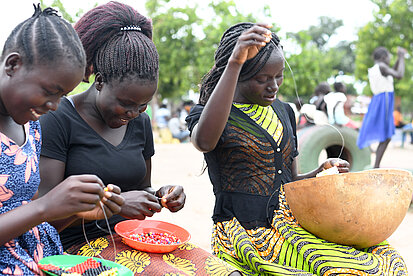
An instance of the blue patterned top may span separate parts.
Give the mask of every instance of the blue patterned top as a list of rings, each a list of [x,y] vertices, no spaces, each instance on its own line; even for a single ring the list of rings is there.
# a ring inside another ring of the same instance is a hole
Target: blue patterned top
[[[40,123],[31,121],[24,125],[24,129],[26,134],[26,141],[22,146],[18,146],[15,142],[2,133],[0,135],[0,215],[31,201],[37,190],[40,182],[39,167],[39,161],[41,144]],[[22,235],[11,240],[0,247],[0,274],[5,275],[32,275],[41,274],[37,265],[38,261],[44,257],[63,253],[57,230],[47,223],[43,223],[28,231]]]

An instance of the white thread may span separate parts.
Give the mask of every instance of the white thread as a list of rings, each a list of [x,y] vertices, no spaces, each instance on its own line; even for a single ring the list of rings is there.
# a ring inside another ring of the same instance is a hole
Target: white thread
[[[105,219],[108,229],[114,248],[114,258],[116,258],[117,252],[116,245],[114,239],[109,222],[102,202],[100,202],[100,205],[102,209]],[[84,218],[82,218],[82,226],[84,237],[88,245],[93,251],[95,253],[95,257],[96,255],[98,256],[102,259],[104,259],[100,254],[96,252],[96,251],[91,245],[88,240],[85,229],[84,220]],[[97,227],[102,230],[104,230],[100,227]]]
[[[91,245],[88,240],[85,229],[84,222],[84,218],[82,218],[82,226],[84,237],[88,245],[92,250],[95,254],[93,255],[98,256],[102,259],[104,259],[100,254],[95,251],[95,250]]]
[[[296,83],[294,76],[294,74],[288,62],[284,56],[285,55],[281,54],[283,59],[287,65],[291,73],[294,85],[296,96],[299,104],[302,109],[302,104],[298,94],[298,91]],[[338,156],[338,158],[340,158],[342,154],[344,149],[345,143],[344,137],[338,129],[332,125],[327,123],[321,124],[322,125],[326,125],[331,127],[337,131],[340,136],[342,143],[340,152]],[[269,215],[268,210],[269,204],[272,198],[275,194],[275,193],[279,191],[278,187],[271,195],[267,202],[266,207],[267,221],[271,227],[272,223],[269,219]],[[273,45],[281,52],[279,53],[283,53],[283,51],[276,45],[274,41],[270,40]],[[314,123],[313,119],[312,121],[304,112],[303,116],[304,115],[308,121]]]
[[[298,91],[295,79],[294,74],[288,62],[284,56],[283,54],[282,55],[282,57],[285,62],[287,65],[291,73],[294,85],[296,97],[300,106],[300,108],[302,108],[302,104],[298,94]],[[334,126],[328,123],[322,123],[319,125],[325,125],[330,127],[337,131],[338,135],[339,134],[342,141],[340,152],[337,158],[341,158],[345,145],[345,141],[343,136],[339,130]],[[305,116],[306,120],[312,123],[314,123],[315,122],[311,119],[304,113],[303,115]],[[271,43],[282,53],[284,53],[282,51],[275,43],[275,42],[271,40]]]

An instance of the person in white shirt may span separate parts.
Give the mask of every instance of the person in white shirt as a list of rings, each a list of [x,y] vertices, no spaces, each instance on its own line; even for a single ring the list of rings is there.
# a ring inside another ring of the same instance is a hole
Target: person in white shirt
[[[376,151],[376,158],[374,168],[379,168],[381,160],[390,141],[395,132],[395,128],[393,115],[394,105],[394,93],[393,78],[401,79],[404,75],[405,67],[405,55],[407,52],[404,48],[398,47],[398,57],[394,66],[390,68],[390,61],[391,55],[385,47],[378,47],[373,51],[374,66],[368,69],[368,74],[370,87],[374,95],[369,106],[361,127],[357,143],[359,148],[364,148],[375,142],[380,142]]]
[[[172,137],[177,139],[181,142],[183,142],[189,138],[190,132],[187,128],[185,124],[182,124],[179,117],[178,118],[179,113],[180,112],[176,111],[172,113],[172,117],[168,122],[168,127],[172,134]]]
[[[336,124],[342,126],[351,127],[349,128],[357,129],[358,127],[345,113],[344,109],[344,105],[347,100],[347,98],[345,94],[346,90],[346,85],[341,82],[335,82],[334,85],[334,91],[330,92],[324,96],[324,102],[326,103],[327,109],[328,120],[330,124]]]
[[[155,114],[156,126],[159,128],[164,128],[168,127],[168,122],[170,118],[171,114],[169,110],[165,104],[162,104]]]

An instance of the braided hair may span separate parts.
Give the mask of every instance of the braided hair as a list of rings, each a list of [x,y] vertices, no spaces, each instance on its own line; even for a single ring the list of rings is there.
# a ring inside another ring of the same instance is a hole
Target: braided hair
[[[211,70],[204,76],[201,83],[199,104],[205,105],[216,86],[227,65],[229,59],[233,51],[239,37],[244,31],[254,26],[254,23],[239,23],[232,26],[224,32],[215,54],[215,63]],[[248,80],[258,73],[264,66],[272,53],[275,49],[282,48],[280,44],[280,40],[276,34],[272,33],[271,42],[267,43],[266,46],[262,47],[256,56],[248,60],[243,65],[239,77],[239,81],[244,81]]]
[[[91,74],[100,72],[105,82],[115,79],[121,81],[126,77],[137,77],[143,80],[155,81],[158,79],[159,59],[157,51],[152,39],[152,25],[151,20],[142,15],[128,5],[113,1],[109,3],[96,7],[85,14],[75,25],[75,29],[79,35],[86,53],[87,59],[87,65],[83,81],[87,82]]]
[[[84,50],[77,34],[69,22],[57,15],[57,11],[51,8],[41,9],[40,4],[34,6],[35,11],[31,18],[24,21],[15,27],[5,42],[1,57],[2,61],[9,53],[16,52],[20,54],[24,63],[28,66],[32,66],[41,63],[53,63],[59,61],[63,58],[69,59],[74,65],[76,61],[80,68],[86,66],[86,59]]]

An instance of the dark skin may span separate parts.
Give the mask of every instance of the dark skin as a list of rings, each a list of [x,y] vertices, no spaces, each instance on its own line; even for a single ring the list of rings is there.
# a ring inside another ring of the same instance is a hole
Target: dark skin
[[[207,152],[211,151],[215,148],[224,129],[229,116],[231,107],[233,102],[259,104],[263,106],[269,106],[275,99],[283,80],[284,62],[283,53],[279,49],[274,51],[264,67],[253,77],[249,80],[238,83],[238,77],[245,61],[255,56],[261,48],[270,42],[270,25],[262,24],[256,24],[251,28],[243,32],[239,38],[229,59],[228,64],[223,73],[219,81],[205,106],[198,123],[194,128],[192,133],[191,140],[195,147],[202,152]],[[319,172],[336,165],[340,173],[344,173],[349,171],[349,163],[344,160],[336,158],[329,158],[317,168],[305,174],[298,174],[296,159],[292,163],[293,181],[313,177]]]
[[[127,78],[122,82],[116,80],[106,83],[100,73],[97,73],[94,84],[86,91],[72,97],[77,111],[87,124],[103,138],[115,146],[121,143],[125,135],[128,122],[138,116],[145,111],[148,103],[152,99],[157,87],[157,81],[152,81],[131,79]],[[136,190],[120,193],[125,200],[125,204],[122,207],[120,213],[125,218],[142,220],[146,217],[152,217],[156,212],[160,212],[162,208],[160,198],[165,197],[165,201],[164,206],[174,213],[183,208],[186,197],[182,186],[175,186],[167,185],[162,187],[156,191],[151,187],[151,159],[146,159],[146,173],[145,177],[141,183],[136,183],[137,187],[144,187],[144,190]],[[40,193],[42,194],[53,188],[55,184],[63,180],[65,171],[65,163],[61,161],[41,156],[41,165],[40,170],[42,177],[42,181],[40,187]]]
[[[82,80],[83,68],[73,65],[69,60],[59,60],[60,66],[56,66],[41,64],[25,65],[19,53],[10,53],[4,59],[1,65],[3,69],[0,73],[0,131],[20,146],[26,141],[26,133],[23,126],[30,120],[36,121],[44,113],[56,109],[61,97],[71,91]],[[107,210],[108,216],[118,213],[123,202],[123,198],[119,195],[120,191],[117,187],[112,187],[111,192],[105,192],[102,181],[94,175],[81,175],[71,177],[59,184],[42,198],[30,202],[0,215],[0,244],[2,245],[14,238],[45,221],[49,222],[59,230],[61,230],[77,217],[98,217],[101,201]]]
[[[375,63],[379,65],[380,70],[383,76],[392,76],[395,78],[400,79],[404,76],[405,66],[405,55],[408,51],[404,48],[398,47],[397,54],[398,58],[394,66],[390,68],[390,53],[375,61]],[[377,148],[376,153],[376,157],[375,161],[374,168],[379,168],[381,161],[389,143],[391,139],[389,138],[384,141],[380,142]]]

